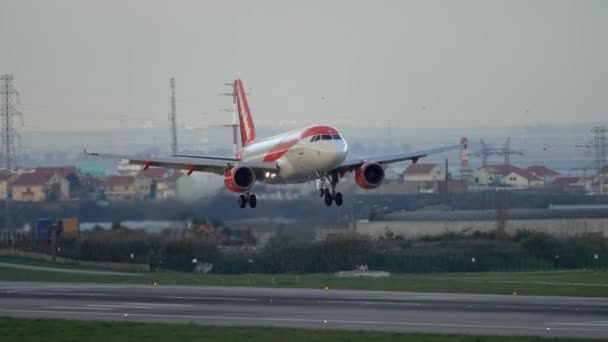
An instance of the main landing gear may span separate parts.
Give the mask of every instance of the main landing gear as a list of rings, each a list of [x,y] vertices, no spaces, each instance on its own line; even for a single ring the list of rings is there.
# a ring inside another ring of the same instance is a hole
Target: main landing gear
[[[322,181],[320,192],[320,197],[324,197],[324,202],[326,206],[330,207],[334,201],[337,206],[341,206],[343,203],[343,197],[342,193],[336,191],[336,186],[339,181],[339,177],[337,173],[332,173],[331,180],[327,175],[321,176],[321,183]],[[331,190],[325,186],[325,181],[324,177],[330,182]]]
[[[255,194],[251,194],[247,193],[245,194],[241,194],[238,200],[240,209],[241,208],[245,208],[248,203],[251,208],[256,208],[257,204],[257,198]]]

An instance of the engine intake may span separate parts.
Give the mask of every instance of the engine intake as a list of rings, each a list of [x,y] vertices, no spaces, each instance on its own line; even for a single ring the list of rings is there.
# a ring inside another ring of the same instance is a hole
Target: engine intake
[[[383,183],[385,176],[384,168],[380,164],[372,162],[368,162],[358,167],[356,171],[355,178],[356,183],[361,187],[365,189],[373,189],[379,187]]]
[[[236,166],[231,169],[226,171],[224,175],[224,183],[226,187],[230,190],[234,192],[244,192],[250,190],[253,186],[256,179],[255,172],[252,168],[244,166]]]

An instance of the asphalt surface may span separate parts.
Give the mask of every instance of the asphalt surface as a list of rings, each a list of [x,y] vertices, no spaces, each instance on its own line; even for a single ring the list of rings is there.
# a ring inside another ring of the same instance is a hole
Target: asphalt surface
[[[191,323],[221,325],[296,327],[318,329],[340,329],[505,335],[570,336],[608,338],[608,299],[596,298],[482,295],[464,294],[416,293],[368,291],[222,287],[68,284],[11,282],[0,282],[0,316],[150,322]]]
[[[132,273],[112,271],[106,271],[84,270],[52,267],[38,266],[22,264],[0,262],[0,268],[8,268],[30,270],[43,271],[65,273],[81,274],[100,275],[116,275],[133,276],[137,276],[141,274],[136,273]]]

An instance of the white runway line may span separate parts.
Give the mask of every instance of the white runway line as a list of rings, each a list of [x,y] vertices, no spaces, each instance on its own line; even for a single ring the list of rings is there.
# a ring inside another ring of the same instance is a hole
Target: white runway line
[[[324,304],[322,303],[341,304],[351,304],[374,305],[393,305],[414,306],[419,306],[423,305],[418,303],[396,302],[392,302],[370,301],[358,301],[338,300],[318,300],[317,303]]]
[[[221,297],[210,297],[188,296],[165,296],[161,298],[170,299],[186,299],[203,300],[207,300],[228,301],[261,301],[260,299],[250,298],[243,298]]]
[[[93,303],[85,305],[87,307],[105,308],[128,309],[148,309],[171,308],[178,308],[191,307],[194,305],[186,304],[165,304],[157,303],[159,304],[153,303],[119,303],[111,304],[113,303],[105,304],[101,304]]]
[[[113,310],[113,308],[94,307],[82,306],[46,306],[42,308],[57,309],[65,309],[88,310]]]

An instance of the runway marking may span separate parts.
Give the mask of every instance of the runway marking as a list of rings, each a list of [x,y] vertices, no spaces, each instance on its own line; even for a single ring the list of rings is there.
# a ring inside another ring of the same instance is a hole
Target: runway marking
[[[249,298],[242,298],[220,297],[207,297],[187,296],[165,296],[161,298],[170,299],[190,299],[207,300],[228,301],[261,301],[261,299]]]
[[[111,310],[114,308],[96,307],[91,307],[85,306],[87,307],[79,306],[46,306],[43,308],[58,309],[68,309],[87,310]]]
[[[153,303],[119,303],[111,304],[113,303],[105,304],[97,304],[93,303],[85,305],[85,307],[113,308],[132,309],[155,309],[160,308],[183,307],[193,307],[189,304],[175,304]]]
[[[385,302],[377,301],[379,302],[371,301],[360,301],[338,300],[318,300],[317,303],[325,303],[346,304],[353,304],[374,305],[393,305],[414,306],[420,306],[423,305],[419,303],[397,302]]]
[[[129,302],[123,302],[119,304],[130,305],[138,305],[142,306],[159,307],[190,307],[194,305],[188,304],[182,304],[162,303],[149,303]]]
[[[287,322],[315,323],[324,324],[326,320],[329,324],[333,323],[359,325],[363,324],[384,325],[416,326],[435,327],[467,328],[486,329],[514,329],[546,331],[546,327],[540,326],[497,325],[454,324],[446,323],[401,322],[364,321],[356,320],[328,320],[316,319],[294,318],[256,317],[220,316],[210,316],[159,314],[129,313],[129,317],[143,317],[176,318],[197,319],[220,320],[245,321]],[[80,315],[85,314],[96,315],[117,316],[121,315],[120,313],[100,312],[72,311],[29,310],[25,309],[4,309],[0,308],[0,312],[15,312],[30,313],[53,314],[71,314]],[[602,332],[608,331],[608,329],[578,328],[580,327],[556,327],[552,330],[577,331]]]
[[[34,296],[45,295],[51,295],[72,296],[81,296],[100,297],[109,297],[116,296],[112,294],[92,293],[77,293],[57,292],[31,292],[27,294],[29,294]]]

